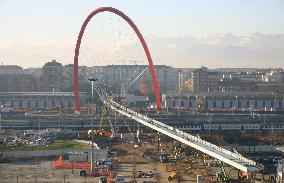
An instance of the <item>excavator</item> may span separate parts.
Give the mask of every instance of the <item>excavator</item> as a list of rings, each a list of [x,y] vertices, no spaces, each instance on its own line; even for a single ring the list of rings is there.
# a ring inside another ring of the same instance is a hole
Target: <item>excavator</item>
[[[169,172],[170,172],[168,177],[168,181],[178,180],[176,181],[178,182],[180,181],[182,177],[181,172],[177,170],[177,164],[167,164],[165,167],[166,171]]]

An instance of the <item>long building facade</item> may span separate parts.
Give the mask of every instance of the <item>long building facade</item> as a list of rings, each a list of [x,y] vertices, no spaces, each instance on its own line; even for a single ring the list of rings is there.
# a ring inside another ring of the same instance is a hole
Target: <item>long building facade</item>
[[[195,93],[181,94],[162,94],[162,100],[164,108],[181,108],[188,109],[198,107],[197,105],[201,105],[199,106],[206,110],[240,110],[245,111],[249,110],[266,111],[274,111],[279,110],[284,111],[284,95],[282,94],[267,92],[268,93],[260,92],[249,92],[227,93],[221,93],[203,92],[205,93],[193,94]]]
[[[9,108],[18,109],[16,108],[25,109],[43,109],[56,107],[67,108],[73,108],[74,106],[74,93],[72,92],[0,92],[0,102],[1,108]],[[81,104],[83,105],[87,103],[87,97],[88,97],[86,93],[79,93],[80,99]]]

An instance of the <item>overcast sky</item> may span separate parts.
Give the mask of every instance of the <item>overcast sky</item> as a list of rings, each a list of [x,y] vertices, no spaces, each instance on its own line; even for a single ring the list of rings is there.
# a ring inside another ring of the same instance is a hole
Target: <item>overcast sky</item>
[[[105,0],[101,1],[91,0],[50,0],[46,1],[34,0],[0,0],[0,61],[6,64],[16,64],[25,67],[40,67],[46,62],[54,58],[65,64],[72,63],[73,53],[78,32],[85,17],[94,9],[101,6],[110,6],[120,9],[132,19],[140,29],[150,47],[155,63],[170,65],[177,67],[199,67],[203,65],[210,67],[284,67],[284,0],[178,0],[174,1],[168,0],[143,0],[138,1],[128,0],[121,1],[115,0],[111,1]]]

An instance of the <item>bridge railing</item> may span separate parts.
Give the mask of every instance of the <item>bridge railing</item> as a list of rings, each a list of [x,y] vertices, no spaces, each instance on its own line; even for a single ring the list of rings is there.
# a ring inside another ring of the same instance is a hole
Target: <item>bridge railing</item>
[[[213,144],[202,139],[184,132],[173,127],[160,122],[154,119],[152,119],[146,116],[127,108],[124,106],[108,98],[107,103],[120,109],[132,115],[137,116],[152,124],[159,127],[159,128],[163,128],[165,130],[170,132],[174,132],[176,135],[193,143],[197,143],[196,142],[203,146],[205,146],[207,149],[208,147],[212,150],[216,150],[214,151],[220,152],[235,159],[237,159],[241,162],[248,163],[246,164],[256,166],[256,162],[252,160],[250,160],[238,154],[232,152],[228,150]]]

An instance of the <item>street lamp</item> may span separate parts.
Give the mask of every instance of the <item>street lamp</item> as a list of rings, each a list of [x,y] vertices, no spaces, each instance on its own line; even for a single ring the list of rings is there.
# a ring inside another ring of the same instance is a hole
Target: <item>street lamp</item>
[[[94,119],[92,117],[91,124],[91,173],[93,173],[93,167],[94,169],[93,164],[93,155],[94,151],[93,153],[94,149],[93,150],[94,143],[93,145],[94,134],[93,123]],[[92,78],[87,79],[91,82],[92,92],[92,105],[94,105],[94,96],[93,98],[94,90],[94,82],[95,82],[99,79]],[[94,110],[93,113],[94,114]],[[94,117],[94,115],[92,116]]]
[[[94,102],[94,82],[98,81],[98,79],[94,78],[90,78],[88,79],[91,83],[92,95],[92,105]]]
[[[133,173],[134,183],[136,183],[136,148],[139,146],[137,145],[132,146],[134,147],[134,158],[133,156],[134,160]]]

